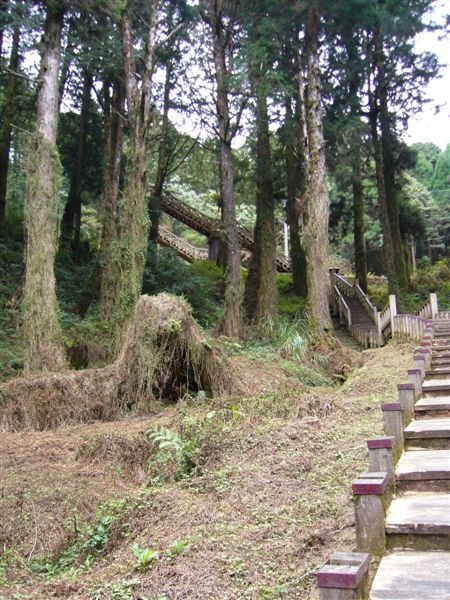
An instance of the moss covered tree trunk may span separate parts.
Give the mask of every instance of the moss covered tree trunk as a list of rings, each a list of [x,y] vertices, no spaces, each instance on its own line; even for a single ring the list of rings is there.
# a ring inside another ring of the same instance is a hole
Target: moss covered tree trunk
[[[229,30],[225,33],[223,21],[225,6],[224,2],[209,1],[204,3],[209,7],[205,17],[211,29],[213,40],[213,47],[216,83],[217,87],[216,98],[216,107],[218,122],[219,152],[222,213],[222,230],[225,246],[225,290],[224,313],[219,326],[219,332],[227,337],[239,338],[242,333],[242,316],[241,312],[243,293],[240,275],[240,249],[237,225],[234,194],[234,177],[231,146],[232,132],[229,103],[230,72],[227,65],[227,53],[231,57],[233,45],[233,40]]]
[[[323,131],[320,80],[320,68],[318,44],[318,33],[319,17],[313,7],[309,6],[307,10],[306,39],[308,55],[308,89],[307,112],[307,125],[309,148],[308,185],[308,204],[305,224],[304,239],[307,263],[308,299],[310,312],[318,328],[325,330],[331,329],[331,321],[328,298],[329,281],[328,262],[329,247],[328,238],[329,208],[329,196],[326,179],[325,154],[325,145]]]
[[[99,303],[101,316],[111,315],[114,306],[115,278],[115,264],[113,258],[113,245],[118,237],[118,212],[120,192],[120,180],[122,165],[123,130],[124,124],[124,104],[125,100],[123,83],[117,79],[104,83],[105,124],[106,134],[105,150],[106,164],[104,175],[101,208],[102,231],[100,246],[100,296]],[[110,87],[112,87],[112,97],[110,97]]]
[[[113,346],[116,350],[121,346],[127,328],[141,293],[144,268],[147,255],[149,221],[146,194],[149,132],[152,113],[152,79],[154,67],[155,37],[156,33],[159,1],[151,0],[149,21],[147,25],[148,31],[145,44],[144,65],[141,84],[137,74],[133,29],[132,2],[128,0],[122,15],[122,42],[125,76],[125,87],[128,112],[128,138],[125,167],[124,184],[119,211],[119,235],[112,247],[112,258],[114,265],[115,276],[113,280],[114,288],[112,292],[114,303],[111,314],[104,315],[111,326]]]
[[[59,162],[56,145],[56,138],[58,115],[58,82],[61,34],[63,19],[63,10],[55,3],[48,3],[44,34],[41,46],[41,62],[37,102],[37,119],[36,132],[32,135],[29,159],[25,218],[26,234],[25,278],[23,304],[25,349],[24,368],[27,373],[60,370],[66,366],[57,314],[54,267],[58,238],[58,176]]]
[[[9,66],[10,72],[8,76],[8,80],[3,110],[2,121],[0,132],[0,223],[4,222],[6,211],[6,199],[10,149],[11,145],[12,121],[14,111],[15,99],[16,75],[13,73],[18,70],[19,64],[19,52],[20,30],[18,26],[15,26],[13,34],[11,52]]]
[[[256,151],[256,173],[257,185],[256,208],[256,221],[254,231],[254,248],[245,288],[244,303],[247,315],[251,321],[258,325],[269,317],[275,317],[277,308],[276,300],[276,240],[274,206],[274,197],[272,177],[272,167],[267,100],[263,79],[256,79],[254,85],[256,93],[256,132],[257,136]]]

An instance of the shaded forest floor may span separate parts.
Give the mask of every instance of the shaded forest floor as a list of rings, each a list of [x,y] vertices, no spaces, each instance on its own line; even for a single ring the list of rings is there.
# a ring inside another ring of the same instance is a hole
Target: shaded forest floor
[[[355,544],[350,480],[367,467],[366,438],[382,433],[380,403],[396,397],[396,384],[404,379],[413,346],[392,341],[386,348],[362,352],[362,365],[353,369],[345,383],[339,387],[305,379],[300,365],[261,356],[236,356],[231,363],[243,393],[237,397],[208,400],[201,395],[187,398],[151,417],[67,427],[48,432],[2,433],[0,440],[0,599],[70,598],[75,599],[240,599],[315,598],[315,570],[333,550],[351,550]]]

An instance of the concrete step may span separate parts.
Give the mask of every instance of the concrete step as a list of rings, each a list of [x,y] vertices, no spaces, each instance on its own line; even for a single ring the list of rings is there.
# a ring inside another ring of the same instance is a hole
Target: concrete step
[[[394,499],[389,507],[386,518],[386,538],[387,546],[392,549],[405,548],[419,550],[448,550],[450,546],[450,493],[408,493]]]
[[[433,417],[443,418],[450,417],[450,395],[433,395],[432,393],[428,393],[417,401],[415,405],[415,418],[417,419]]]
[[[425,380],[422,384],[422,392],[426,393],[430,392],[443,394],[442,393],[450,394],[450,378],[442,378],[444,379],[439,379]]]
[[[446,376],[450,376],[450,366],[438,366],[434,368],[434,369],[426,371],[426,378],[445,378]]]
[[[370,600],[450,600],[450,552],[395,552],[384,557],[380,564],[373,583],[370,595]]]
[[[434,418],[432,419],[415,419],[405,428],[404,433],[405,445],[406,449],[421,448],[450,449],[450,418]]]
[[[450,450],[417,450],[413,451],[407,451],[402,454],[396,468],[396,488],[398,492],[411,491],[446,491],[450,492]]]

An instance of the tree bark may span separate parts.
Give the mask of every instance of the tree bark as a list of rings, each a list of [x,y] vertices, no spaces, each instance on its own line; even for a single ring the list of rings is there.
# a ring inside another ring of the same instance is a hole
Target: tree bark
[[[383,160],[381,146],[378,134],[377,121],[377,111],[372,92],[369,90],[369,100],[370,104],[369,119],[372,141],[374,152],[377,186],[379,198],[383,237],[383,247],[388,279],[389,292],[392,294],[397,294],[399,289],[394,262],[394,254],[390,226],[384,178]]]
[[[302,241],[302,228],[303,218],[302,203],[306,197],[307,171],[307,144],[304,111],[303,81],[299,66],[298,71],[299,83],[296,99],[295,116],[292,109],[291,98],[286,98],[285,105],[286,114],[285,119],[285,152],[287,195],[286,212],[290,235],[290,249],[294,290],[297,295],[303,298],[307,298],[307,269],[306,257]]]
[[[114,243],[118,238],[118,214],[121,177],[125,98],[123,83],[117,79],[111,83],[113,91],[110,99],[109,82],[104,82],[105,118],[105,129],[106,133],[105,150],[106,161],[101,202],[101,213],[102,230],[100,246],[100,293],[99,306],[101,315],[111,315],[113,311],[116,273],[114,258]]]
[[[148,25],[148,34],[146,39],[142,82],[139,86],[132,28],[132,1],[127,1],[121,20],[126,95],[128,110],[128,126],[129,132],[125,166],[124,185],[119,215],[119,239],[114,243],[113,254],[115,272],[113,296],[115,300],[113,315],[104,315],[112,327],[113,346],[116,350],[120,347],[141,292],[144,268],[147,255],[149,221],[146,195],[149,131],[152,114],[152,78],[154,69],[155,41],[159,0],[150,0],[151,13]]]
[[[0,223],[5,222],[6,208],[7,181],[8,175],[10,149],[11,145],[12,121],[14,113],[16,78],[15,72],[18,70],[20,59],[19,54],[20,28],[16,26],[13,33],[12,45],[9,65],[10,73],[9,73],[4,106],[2,124],[0,131]]]
[[[222,223],[226,254],[225,260],[226,264],[224,277],[225,287],[224,313],[218,329],[221,334],[234,338],[239,338],[242,333],[242,317],[241,310],[243,293],[240,272],[240,250],[234,198],[234,180],[231,144],[231,121],[229,111],[229,73],[226,57],[227,43],[225,39],[222,18],[222,3],[211,2],[211,13],[208,22],[212,31],[214,52],[215,75],[217,87],[216,107],[218,122],[221,194],[222,206]],[[228,50],[232,40],[229,35]]]
[[[385,58],[380,34],[377,30],[374,34],[374,49],[377,72],[377,93],[379,101],[379,114],[380,136],[387,207],[393,250],[395,258],[394,265],[396,272],[398,285],[401,290],[407,290],[409,286],[409,281],[401,236],[399,221],[399,213],[396,188],[395,160],[392,139],[392,117],[389,112],[388,97],[388,85],[386,77]]]
[[[7,0],[0,0],[0,17],[2,22],[4,19],[4,17],[2,13],[6,14],[7,8],[7,4],[8,6]],[[3,49],[4,31],[3,26],[0,25],[0,60],[2,57],[3,53]]]
[[[150,240],[155,243],[158,237],[159,225],[161,214],[161,201],[163,189],[167,173],[168,162],[167,159],[167,150],[169,126],[170,93],[172,88],[172,76],[173,66],[170,62],[166,66],[166,71],[164,87],[163,112],[162,116],[161,135],[158,154],[158,162],[154,188],[150,204],[150,218],[151,222],[150,235]]]
[[[89,116],[91,105],[91,91],[93,79],[92,73],[85,72],[83,80],[82,102],[79,120],[79,126],[77,150],[74,169],[72,175],[70,188],[67,202],[63,218],[63,223],[67,232],[73,239],[73,250],[76,255],[79,249],[81,224],[82,200],[82,196],[84,180],[84,174],[86,166],[86,144],[88,129]]]
[[[329,247],[328,238],[329,208],[329,195],[326,181],[325,148],[321,110],[320,68],[318,45],[318,34],[319,18],[313,7],[309,6],[307,10],[306,39],[308,54],[308,76],[307,125],[309,148],[308,188],[308,205],[305,225],[304,238],[307,261],[308,299],[311,316],[319,329],[328,330],[332,328],[328,298],[329,281],[328,262]]]
[[[276,294],[276,242],[274,197],[272,177],[272,166],[267,99],[263,81],[260,79],[255,81],[256,101],[256,132],[257,136],[256,151],[256,174],[257,184],[256,207],[256,221],[254,231],[254,248],[245,288],[244,303],[247,315],[251,321],[258,325],[262,324],[266,318],[275,318],[277,309]]]
[[[58,81],[63,10],[49,2],[47,11],[44,34],[41,46],[41,62],[37,103],[37,123],[36,132],[32,137],[32,144],[29,160],[25,220],[27,238],[26,242],[24,298],[23,300],[24,320],[23,330],[25,339],[24,369],[26,373],[62,370],[66,365],[57,313],[54,266],[58,235],[58,172],[59,162],[57,153],[56,140],[58,113]]]
[[[353,157],[352,166],[353,211],[354,221],[354,240],[355,262],[355,274],[363,291],[367,293],[367,272],[366,251],[365,238],[364,215],[364,195],[362,182],[361,165],[361,157],[358,142],[352,150]]]

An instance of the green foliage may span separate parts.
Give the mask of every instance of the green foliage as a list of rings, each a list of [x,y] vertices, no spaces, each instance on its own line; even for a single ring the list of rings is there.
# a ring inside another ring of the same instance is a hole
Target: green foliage
[[[185,538],[181,540],[175,539],[172,543],[170,547],[165,554],[166,557],[169,562],[173,561],[177,557],[182,554],[188,551],[190,547],[190,542],[189,538]]]
[[[163,248],[158,250],[157,260],[148,260],[144,275],[144,293],[151,294],[166,292],[185,297],[192,307],[194,316],[202,326],[212,327],[218,320],[222,311],[220,307],[223,296],[222,270],[210,261],[199,261],[189,264],[178,257],[174,251]],[[155,253],[155,248],[150,248],[150,253]]]
[[[124,580],[119,583],[112,583],[105,586],[96,586],[94,590],[88,596],[89,600],[104,600],[104,598],[108,598],[110,600],[131,600],[134,596],[133,589],[140,584],[139,579],[130,579],[128,580]]]
[[[443,259],[431,265],[428,259],[424,258],[419,263],[417,272],[413,280],[413,293],[419,309],[428,298],[430,292],[436,293],[438,298],[438,305],[441,310],[450,310],[450,258]]]
[[[135,566],[135,570],[142,572],[146,571],[159,557],[159,552],[149,548],[142,548],[139,544],[135,543],[132,548],[132,552],[136,559]]]
[[[305,299],[301,298],[295,294],[294,290],[292,274],[277,274],[278,309],[280,316],[294,317],[304,312],[307,305]]]
[[[450,143],[444,152],[438,157],[431,182],[431,191],[438,204],[444,208],[449,207],[450,203]]]
[[[383,310],[389,302],[389,293],[387,283],[383,283],[377,282],[378,283],[368,282],[368,295],[371,301],[379,310]]]
[[[332,386],[336,383],[332,379],[321,372],[317,368],[313,368],[295,361],[284,361],[280,364],[286,372],[294,375],[303,383],[309,387],[328,386]]]
[[[48,577],[54,577],[68,571],[75,573],[76,566],[85,570],[90,568],[97,556],[103,553],[108,543],[111,529],[114,524],[126,507],[127,497],[118,501],[107,502],[98,508],[95,521],[79,529],[75,520],[74,525],[73,541],[56,557],[49,559],[44,557],[33,559],[31,566],[33,571]]]
[[[194,476],[197,472],[199,468],[199,461],[201,454],[201,431],[197,423],[191,423],[184,427],[183,431],[179,434],[167,428],[162,428],[148,431],[147,436],[158,446],[158,453],[156,457],[156,463],[162,466],[164,471],[173,472],[173,479],[177,481]],[[164,480],[164,472],[156,474],[156,479],[160,480]]]

